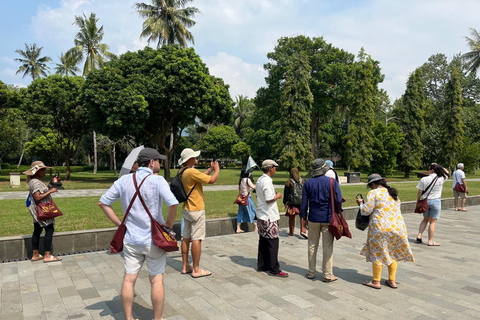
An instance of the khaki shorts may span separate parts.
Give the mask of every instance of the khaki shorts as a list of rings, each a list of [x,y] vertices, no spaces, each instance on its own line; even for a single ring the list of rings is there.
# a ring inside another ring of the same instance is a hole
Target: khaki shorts
[[[462,198],[462,199],[467,197],[466,194],[467,193],[456,191],[457,190],[453,190],[454,199],[455,198]]]
[[[126,274],[138,274],[143,265],[144,261],[147,260],[147,268],[149,275],[155,276],[159,274],[164,274],[166,266],[166,261],[167,253],[163,250],[159,248],[155,245],[144,247],[146,246],[141,246],[131,245],[124,242],[123,254],[124,256],[124,266]]]
[[[205,210],[193,211],[188,211],[182,208],[182,212],[184,220],[184,224],[183,237],[188,239],[189,238],[192,240],[205,240]]]

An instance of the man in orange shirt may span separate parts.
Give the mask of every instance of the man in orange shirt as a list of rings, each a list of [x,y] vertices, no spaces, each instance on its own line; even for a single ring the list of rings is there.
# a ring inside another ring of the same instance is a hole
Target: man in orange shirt
[[[203,188],[202,184],[213,184],[217,180],[220,170],[218,161],[212,161],[209,169],[203,173],[193,167],[198,164],[198,157],[201,152],[187,148],[182,151],[178,164],[186,168],[182,174],[181,179],[186,195],[191,194],[184,203],[182,212],[184,220],[184,225],[182,245],[182,257],[183,265],[181,273],[186,274],[191,273],[193,278],[196,278],[211,275],[211,272],[200,268],[201,242],[205,237],[205,204]],[[193,267],[189,264],[188,257],[190,242],[192,243],[192,253]],[[213,172],[213,175],[209,175]]]

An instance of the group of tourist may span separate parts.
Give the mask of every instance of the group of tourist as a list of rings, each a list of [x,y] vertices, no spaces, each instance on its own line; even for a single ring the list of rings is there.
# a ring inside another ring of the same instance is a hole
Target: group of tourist
[[[151,295],[155,319],[161,319],[164,300],[163,275],[166,265],[166,253],[152,243],[151,223],[144,210],[149,210],[154,219],[167,228],[172,229],[176,217],[178,202],[165,179],[159,175],[161,161],[167,158],[154,149],[146,148],[139,152],[135,174],[124,175],[116,181],[100,199],[99,205],[108,219],[117,226],[121,224],[112,207],[113,202],[120,198],[123,211],[130,213],[125,222],[126,228],[123,251],[125,272],[121,292],[122,302],[126,320],[133,320],[132,313],[135,283],[141,268],[146,260],[151,286]],[[291,170],[289,179],[285,184],[283,202],[289,220],[288,235],[293,237],[295,229],[295,217],[300,216],[300,236],[308,240],[308,264],[307,279],[314,279],[317,271],[316,261],[319,242],[322,237],[323,260],[322,265],[322,282],[332,282],[338,279],[333,273],[333,236],[328,229],[335,205],[341,211],[343,199],[337,175],[330,160],[316,159],[311,164],[312,179],[305,180],[301,178],[297,167]],[[414,261],[400,207],[398,191],[388,185],[386,179],[377,174],[372,174],[368,177],[367,186],[370,190],[365,201],[357,197],[362,216],[370,216],[366,243],[361,252],[372,265],[373,280],[364,282],[367,287],[381,289],[381,273],[383,264],[388,267],[388,280],[384,283],[391,288],[397,288],[395,277],[398,261]],[[278,262],[280,213],[276,202],[283,196],[274,189],[273,180],[279,164],[269,159],[262,162],[261,169],[263,173],[255,185],[250,171],[242,170],[239,182],[239,193],[248,198],[248,205],[239,205],[236,233],[242,233],[241,222],[251,222],[259,235],[257,265],[257,270],[266,272],[271,276],[288,277],[288,273],[281,270]],[[182,217],[184,221],[181,246],[182,260],[182,274],[189,274],[194,278],[210,276],[211,272],[200,267],[201,244],[205,237],[205,205],[203,185],[216,183],[221,168],[217,161],[212,161],[205,173],[195,169],[201,152],[187,148],[182,151],[178,164],[182,166],[181,182],[188,199],[183,203]],[[32,261],[53,262],[62,259],[51,254],[54,219],[40,221],[37,216],[36,203],[48,201],[57,188],[48,188],[40,179],[45,176],[47,167],[40,160],[32,163],[31,169],[26,171],[30,194],[33,199],[29,207],[34,223],[34,232],[32,238],[33,253]],[[427,175],[418,182],[418,200],[428,196],[428,208],[420,225],[416,241],[421,244],[423,231],[428,227],[428,246],[439,246],[433,239],[436,222],[440,215],[442,186],[449,176],[449,171],[437,164],[431,164]],[[456,211],[464,211],[467,191],[463,164],[459,163],[454,174],[454,188],[457,183],[463,185],[465,192],[454,191]],[[39,254],[39,237],[45,228],[44,256]],[[167,222],[163,219],[162,208],[163,201],[168,206]],[[254,189],[258,200],[256,208],[251,193]],[[193,260],[190,265],[189,252]]]

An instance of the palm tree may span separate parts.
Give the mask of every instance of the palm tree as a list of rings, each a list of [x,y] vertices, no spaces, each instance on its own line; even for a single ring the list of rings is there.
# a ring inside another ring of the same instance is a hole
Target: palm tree
[[[56,63],[55,71],[57,75],[58,74],[66,76],[72,75],[70,76],[76,76],[76,72],[79,72],[79,68],[78,68],[70,55],[68,54],[61,53],[61,56],[59,57],[60,61],[60,63]]]
[[[135,8],[140,16],[146,19],[143,24],[143,29],[140,38],[148,38],[148,45],[152,41],[157,41],[157,49],[160,45],[171,44],[179,44],[185,48],[188,40],[194,44],[194,36],[186,29],[194,26],[196,23],[192,18],[201,11],[194,7],[186,7],[187,3],[194,1],[192,0],[151,0],[152,4],[140,3],[135,3]]]
[[[465,53],[462,57],[467,64],[468,71],[475,74],[480,66],[480,36],[479,32],[475,29],[471,27],[470,32],[473,38],[465,37],[468,45],[472,51]]]
[[[253,102],[245,96],[239,94],[236,98],[236,106],[233,113],[234,121],[233,126],[238,134],[240,132],[242,124],[250,115],[254,106]]]
[[[116,56],[109,52],[107,45],[101,43],[104,34],[102,25],[99,29],[97,26],[98,19],[94,13],[91,13],[88,19],[84,13],[83,16],[75,16],[75,20],[74,24],[78,26],[80,30],[75,37],[75,47],[72,48],[65,54],[70,56],[74,64],[78,64],[85,59],[83,70],[83,76],[85,76],[91,71],[102,67],[107,58],[112,58]]]
[[[19,49],[19,50],[14,51],[24,58],[17,58],[14,60],[22,63],[18,70],[15,74],[23,73],[22,79],[27,75],[31,76],[33,80],[41,76],[47,76],[47,72],[50,68],[45,64],[53,60],[48,56],[40,57],[43,47],[37,47],[36,43],[29,45],[25,43],[25,51]]]

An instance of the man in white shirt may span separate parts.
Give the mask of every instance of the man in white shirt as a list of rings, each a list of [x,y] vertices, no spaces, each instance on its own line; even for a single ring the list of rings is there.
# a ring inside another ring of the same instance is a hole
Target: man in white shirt
[[[466,212],[465,206],[466,202],[466,195],[468,191],[467,185],[465,180],[466,178],[464,171],[464,164],[460,162],[457,166],[457,170],[453,172],[453,184],[452,188],[456,188],[455,187],[457,183],[460,185],[464,185],[465,189],[465,192],[461,192],[456,190],[453,190],[454,199],[455,211],[462,211]],[[458,198],[462,198],[461,207],[459,210],[458,205]]]
[[[130,203],[136,191],[133,181],[135,177],[142,197],[153,218],[163,225],[171,229],[176,217],[178,201],[170,190],[169,185],[163,177],[155,174],[160,171],[160,161],[167,158],[151,148],[145,148],[140,152],[137,159],[139,166],[135,174],[122,175],[100,199],[99,205],[107,217],[118,227],[121,223],[111,205],[120,198],[124,213],[131,204],[130,210],[125,222],[127,229],[124,239],[124,245],[123,249],[125,273],[121,293],[121,298],[126,320],[134,319],[132,313],[134,297],[134,286],[140,270],[146,259],[151,287],[151,296],[155,320],[160,319],[163,311],[164,299],[163,274],[165,270],[167,253],[155,245],[152,240],[151,227],[151,219],[137,196],[132,204]],[[168,216],[166,224],[162,214],[162,204],[164,200],[168,208]]]
[[[258,180],[256,185],[257,195],[257,208],[256,212],[257,218],[259,238],[257,271],[266,271],[270,276],[284,277],[288,277],[288,273],[281,271],[279,267],[278,257],[279,243],[279,226],[278,221],[280,218],[278,206],[276,201],[282,197],[282,193],[276,193],[272,179],[276,172],[277,163],[272,160],[268,159],[262,162],[262,170],[264,173]]]

